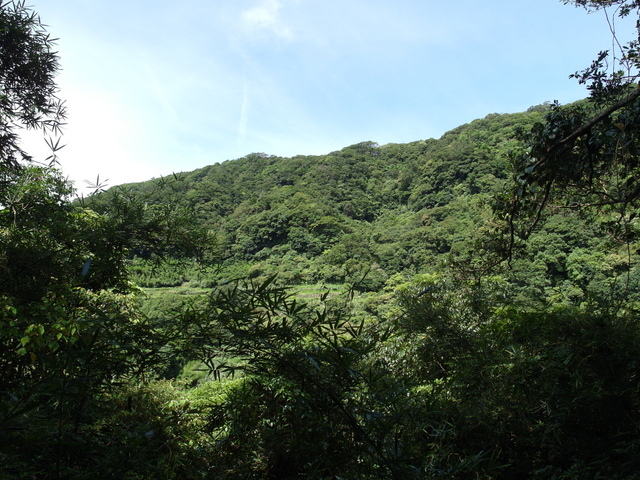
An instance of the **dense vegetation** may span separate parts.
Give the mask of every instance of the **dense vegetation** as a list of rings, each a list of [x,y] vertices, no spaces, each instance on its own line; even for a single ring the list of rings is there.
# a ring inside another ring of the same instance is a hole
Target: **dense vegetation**
[[[369,272],[361,289],[378,291],[390,276],[406,270],[419,271],[443,261],[448,253],[455,258],[467,256],[477,233],[473,231],[491,216],[490,199],[502,187],[507,176],[507,155],[516,143],[516,132],[543,118],[540,107],[522,114],[504,115],[493,114],[447,133],[441,139],[380,146],[371,142],[364,142],[324,156],[281,158],[259,154],[181,174],[167,182],[163,189],[158,189],[155,181],[125,187],[106,193],[100,201],[109,204],[110,194],[120,195],[126,192],[145,196],[150,203],[176,202],[183,207],[194,209],[201,225],[214,232],[224,253],[223,270],[207,276],[179,275],[173,270],[165,276],[140,268],[138,280],[142,286],[177,286],[189,279],[194,284],[209,286],[217,279],[233,277],[235,273],[265,278],[277,272],[285,284],[334,283],[352,282]]]
[[[55,134],[65,115],[54,89],[57,58],[37,16],[19,2],[0,6],[0,50],[2,97],[0,112],[0,352],[0,479],[437,479],[636,479],[640,468],[640,355],[637,212],[637,103],[634,41],[621,59],[629,69],[610,76],[601,70],[605,56],[578,77],[591,85],[592,97],[569,106],[540,105],[518,114],[488,116],[452,130],[439,139],[386,145],[364,142],[327,155],[284,158],[256,154],[168,178],[113,188],[79,200],[52,164],[37,166],[18,147],[18,126],[45,127]],[[615,3],[623,16],[638,8],[638,1],[569,2],[594,8]],[[58,143],[51,139],[53,163]]]

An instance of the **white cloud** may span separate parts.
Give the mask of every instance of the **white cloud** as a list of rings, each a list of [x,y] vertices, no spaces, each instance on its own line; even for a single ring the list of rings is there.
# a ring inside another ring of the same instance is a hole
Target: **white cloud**
[[[277,0],[262,0],[259,5],[242,12],[242,20],[245,26],[249,31],[259,33],[266,31],[270,32],[279,38],[285,39],[289,39],[293,38],[293,34],[291,30],[282,20],[280,16],[280,11],[283,5]]]

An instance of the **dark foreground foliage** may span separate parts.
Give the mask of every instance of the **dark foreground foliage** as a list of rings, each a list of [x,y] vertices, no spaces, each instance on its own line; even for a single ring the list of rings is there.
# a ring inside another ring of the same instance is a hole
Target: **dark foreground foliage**
[[[192,385],[113,374],[115,379],[97,390],[74,389],[74,380],[86,385],[87,378],[70,370],[64,373],[65,389],[32,384],[31,408],[15,408],[20,390],[14,387],[4,402],[5,416],[1,449],[5,478],[131,478],[328,479],[332,478],[455,479],[582,478],[633,479],[640,464],[638,447],[640,334],[635,311],[620,311],[616,313],[564,307],[543,311],[521,310],[505,299],[503,281],[489,280],[480,285],[465,285],[446,278],[427,276],[402,286],[397,290],[401,314],[394,323],[356,321],[343,298],[325,299],[319,308],[301,304],[275,283],[237,283],[212,293],[207,300],[182,311],[161,333],[145,325],[141,338],[149,341],[163,337],[165,349],[186,359],[198,359],[220,378]],[[111,362],[106,351],[94,345],[91,357]],[[93,363],[92,378],[99,375]],[[85,358],[79,350],[73,358]]]

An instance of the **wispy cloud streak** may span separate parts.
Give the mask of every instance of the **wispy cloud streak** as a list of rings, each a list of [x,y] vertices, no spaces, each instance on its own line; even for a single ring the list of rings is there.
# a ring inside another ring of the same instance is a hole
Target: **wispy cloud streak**
[[[238,123],[237,144],[238,148],[242,148],[246,138],[249,119],[250,103],[250,99],[247,75],[247,68],[245,63],[243,79],[243,92],[242,101],[239,124]]]

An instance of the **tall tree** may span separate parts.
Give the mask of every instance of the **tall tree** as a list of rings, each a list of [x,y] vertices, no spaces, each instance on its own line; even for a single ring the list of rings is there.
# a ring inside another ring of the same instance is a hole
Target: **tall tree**
[[[31,160],[30,155],[24,151],[20,145],[18,132],[21,128],[42,129],[45,134],[58,135],[65,116],[64,104],[57,96],[58,88],[54,80],[59,68],[58,56],[54,49],[56,43],[45,30],[37,13],[25,6],[25,2],[12,0],[0,3],[0,165],[3,169],[8,167],[15,168],[21,160]],[[58,142],[50,138],[49,143],[54,153],[58,146]]]
[[[637,81],[640,75],[640,17],[636,18],[635,35],[626,41],[619,39],[613,19],[617,17],[629,20],[640,12],[640,2],[636,0],[564,0],[564,4],[571,4],[591,10],[604,10],[609,20],[615,48],[608,51],[601,51],[589,67],[570,76],[587,86],[591,96],[584,101],[565,106],[553,104],[544,121],[537,124],[525,136],[525,149],[513,158],[515,170],[515,187],[511,198],[500,206],[510,223],[512,244],[516,235],[527,237],[543,215],[548,206],[555,205],[571,208],[590,206],[607,208],[619,215],[619,221],[628,232],[629,222],[640,202],[640,86]],[[518,225],[518,220],[525,221]]]
[[[95,436],[85,428],[103,417],[105,411],[121,408],[103,397],[116,390],[129,378],[151,373],[161,361],[162,334],[140,314],[134,294],[136,289],[127,276],[126,260],[137,251],[158,259],[167,255],[205,258],[212,240],[206,231],[193,229],[189,210],[170,205],[148,206],[144,198],[121,189],[109,196],[109,205],[95,197],[84,203],[72,202],[73,189],[54,166],[58,141],[49,140],[53,156],[36,163],[20,146],[19,129],[40,128],[46,134],[58,135],[64,116],[64,106],[58,98],[55,80],[59,60],[37,14],[20,2],[0,3],[0,345],[0,461],[3,478],[71,478],[87,458],[97,459]]]

